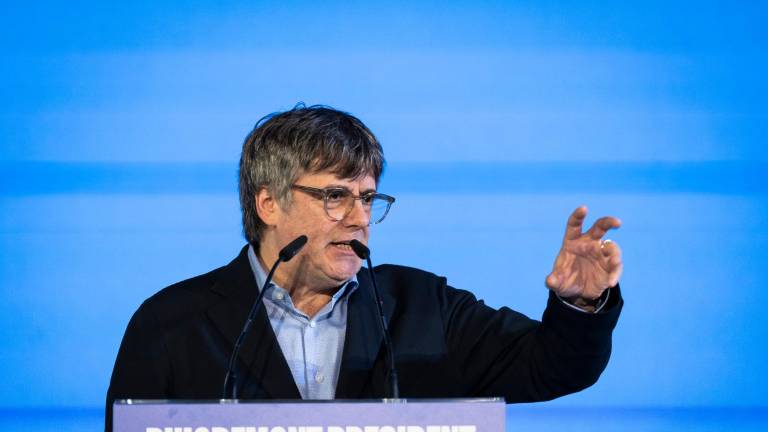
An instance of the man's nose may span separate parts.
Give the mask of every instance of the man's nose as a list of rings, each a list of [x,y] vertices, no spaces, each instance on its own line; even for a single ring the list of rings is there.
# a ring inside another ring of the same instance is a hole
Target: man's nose
[[[353,226],[368,226],[370,222],[370,214],[363,205],[362,200],[356,199],[353,204],[352,208],[345,218],[344,220],[346,225]]]

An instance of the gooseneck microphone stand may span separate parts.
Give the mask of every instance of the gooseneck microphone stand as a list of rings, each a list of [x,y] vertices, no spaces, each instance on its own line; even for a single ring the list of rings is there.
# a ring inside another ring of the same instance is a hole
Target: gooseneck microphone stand
[[[388,328],[387,320],[383,310],[383,303],[376,281],[370,256],[370,249],[357,240],[351,240],[350,245],[357,256],[361,259],[366,260],[370,277],[372,282],[374,294],[379,315],[385,346],[387,350],[390,369],[389,370],[389,390],[390,398],[399,399],[399,386],[395,364],[393,348]]]
[[[266,290],[270,283],[279,264],[288,261],[294,257],[298,252],[307,242],[307,236],[303,235],[292,241],[279,252],[278,258],[272,266],[264,283],[259,292],[241,332],[235,343],[232,354],[230,358],[228,369],[224,381],[222,399],[226,399],[229,395],[231,399],[237,399],[237,375],[236,368],[237,358],[243,342],[253,323]]]

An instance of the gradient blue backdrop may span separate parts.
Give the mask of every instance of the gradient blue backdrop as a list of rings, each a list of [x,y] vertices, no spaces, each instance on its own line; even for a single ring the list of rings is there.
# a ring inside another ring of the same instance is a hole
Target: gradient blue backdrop
[[[568,213],[579,204],[588,204],[591,216],[614,213],[625,225],[615,236],[625,251],[625,309],[616,331],[613,358],[598,384],[586,391],[543,405],[510,408],[510,428],[540,430],[602,426],[627,430],[759,430],[768,426],[768,349],[765,342],[768,319],[763,311],[768,242],[768,112],[767,5],[761,2],[655,1],[632,5],[609,2],[172,2],[40,2],[4,5],[0,17],[0,377],[0,426],[21,430],[49,425],[80,430],[98,428],[107,384],[124,326],[142,300],[162,287],[229,262],[243,244],[235,183],[241,141],[259,117],[299,102],[328,104],[357,115],[372,128],[384,145],[389,164],[380,189],[398,198],[389,218],[371,234],[375,261],[413,265],[447,276],[452,285],[472,290],[493,306],[507,305],[539,318],[547,299],[543,281],[557,250]]]

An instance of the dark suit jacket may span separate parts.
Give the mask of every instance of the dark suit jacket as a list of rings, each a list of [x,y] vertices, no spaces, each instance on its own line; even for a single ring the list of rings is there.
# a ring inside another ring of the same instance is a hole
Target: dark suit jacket
[[[446,286],[446,279],[417,269],[383,264],[374,269],[391,331],[402,397],[415,398],[503,396],[507,402],[543,401],[583,389],[597,381],[610,356],[612,331],[617,321],[622,304],[618,287],[613,288],[608,305],[600,314],[587,314],[568,308],[551,294],[541,323],[507,308],[496,310],[477,300],[471,293]],[[130,320],[117,357],[107,397],[107,429],[111,429],[111,410],[114,399],[217,399],[222,396],[223,382],[232,348],[258,291],[248,260],[246,247],[230,264],[203,275],[169,286],[145,301]],[[387,367],[377,311],[367,270],[357,274],[360,286],[349,298],[347,330],[336,394],[337,399],[385,397]],[[238,366],[241,399],[297,399],[301,397],[262,306],[242,349]]]

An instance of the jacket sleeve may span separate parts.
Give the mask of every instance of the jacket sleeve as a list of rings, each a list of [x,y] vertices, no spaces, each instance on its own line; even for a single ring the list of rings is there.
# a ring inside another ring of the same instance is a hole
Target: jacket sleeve
[[[114,367],[106,399],[105,431],[112,431],[112,407],[115,400],[122,399],[166,399],[170,397],[171,379],[171,369],[166,345],[164,339],[163,332],[156,317],[152,312],[146,301],[133,315],[124,334]]]
[[[579,391],[595,383],[606,366],[611,353],[611,337],[623,304],[618,286],[613,287],[608,303],[599,314],[590,314],[567,307],[551,292],[541,322],[531,319],[506,307],[496,310],[477,300],[471,293],[445,286],[441,303],[446,341],[450,354],[464,373],[462,385],[465,394],[474,397],[488,397],[503,396],[508,403],[543,401]]]

